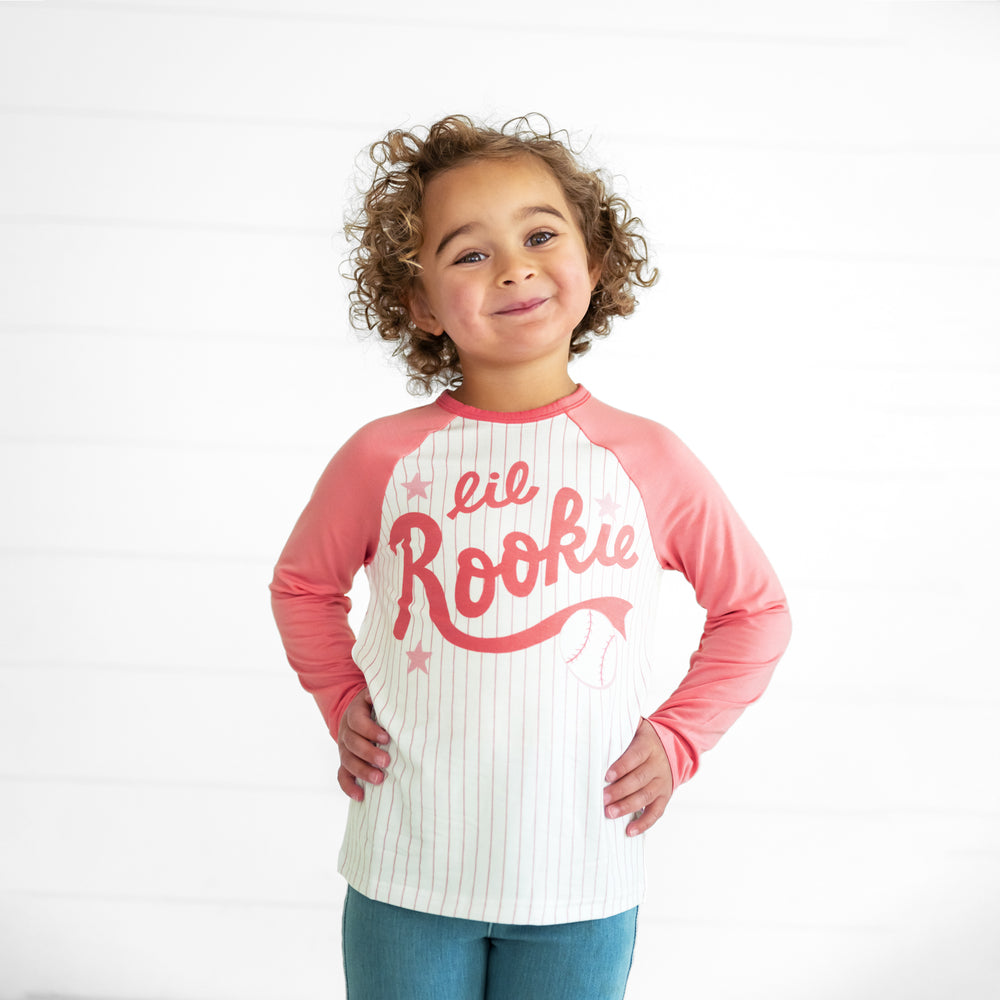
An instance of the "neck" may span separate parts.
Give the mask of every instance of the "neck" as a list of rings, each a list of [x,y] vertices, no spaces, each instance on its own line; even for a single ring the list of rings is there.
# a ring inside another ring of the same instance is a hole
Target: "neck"
[[[451,392],[454,398],[467,405],[480,409],[495,412],[514,412],[531,410],[545,406],[574,392],[577,386],[564,369],[560,377],[534,378],[522,372],[506,377],[501,373],[492,373],[487,377],[464,371],[462,385]]]

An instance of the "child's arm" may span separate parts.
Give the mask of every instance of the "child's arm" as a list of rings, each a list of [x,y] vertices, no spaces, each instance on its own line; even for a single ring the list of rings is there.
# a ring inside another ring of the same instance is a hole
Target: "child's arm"
[[[698,602],[707,612],[700,645],[691,657],[689,671],[668,700],[649,716],[669,760],[674,787],[690,779],[697,769],[701,754],[713,746],[750,703],[759,699],[790,639],[790,619],[784,592],[767,558],[709,472],[679,440],[672,439],[664,502],[652,527],[661,544],[664,566],[681,571],[692,585]]]
[[[411,453],[427,435],[453,418],[445,409],[432,404],[366,424],[343,445],[323,472],[276,565],[271,587],[273,611],[289,661],[305,689],[313,694],[342,758],[338,780],[347,795],[360,800],[364,796],[355,779],[377,783],[389,756],[377,744],[386,744],[390,738],[372,718],[365,677],[352,657],[355,638],[347,617],[351,604],[348,594],[357,571],[373,559],[379,540],[382,509],[399,457]]]
[[[661,426],[604,407],[595,413],[595,431],[612,448],[642,492],[652,535],[662,566],[682,572],[694,588],[697,600],[707,612],[701,643],[691,658],[689,671],[670,698],[641,723],[630,746],[610,767],[605,797],[606,810],[622,815],[644,809],[643,815],[627,827],[630,836],[648,829],[662,814],[674,789],[694,775],[702,753],[711,748],[744,710],[762,694],[790,637],[790,620],[783,590],[768,560],[710,473],[676,436]]]
[[[365,460],[365,447],[356,434],[331,460],[295,526],[279,558],[270,587],[273,613],[289,660],[304,688],[314,696],[332,737],[338,739],[343,716],[354,699],[366,688],[365,678],[353,659],[354,635],[347,617],[352,603],[348,595],[356,573],[368,560],[378,537],[378,522],[384,478],[373,486]]]

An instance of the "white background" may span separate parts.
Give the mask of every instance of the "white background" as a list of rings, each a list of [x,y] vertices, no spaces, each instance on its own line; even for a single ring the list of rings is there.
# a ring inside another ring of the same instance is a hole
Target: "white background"
[[[649,838],[650,879],[629,998],[989,1000],[1000,992],[1000,684],[997,653],[1000,366],[1000,5],[993,3],[806,4],[745,2],[484,5],[251,0],[0,3],[0,609],[0,999],[63,996],[133,1000],[298,1000],[343,996],[338,937],[343,884],[334,871],[346,802],[335,785],[336,749],[282,655],[265,590],[274,560],[327,457],[364,420],[415,404],[379,346],[362,343],[347,327],[339,232],[359,150],[393,126],[425,124],[454,111],[499,120],[537,109],[574,133],[590,162],[610,168],[647,228],[662,280],[573,373],[604,401],[656,418],[679,433],[719,478],[773,560],[789,594],[796,634],[770,690],[710,755]],[[667,583],[662,698],[681,675],[700,628],[687,586]]]

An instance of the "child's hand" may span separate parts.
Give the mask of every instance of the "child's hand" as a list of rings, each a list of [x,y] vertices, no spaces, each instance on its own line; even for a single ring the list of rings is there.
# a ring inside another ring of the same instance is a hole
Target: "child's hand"
[[[364,801],[364,792],[358,781],[380,784],[384,777],[384,769],[390,762],[389,754],[376,744],[388,744],[389,736],[371,716],[372,700],[366,687],[353,698],[342,716],[338,729],[337,740],[341,762],[338,774],[338,781],[345,794],[357,801]]]
[[[627,836],[635,836],[648,830],[663,814],[673,791],[673,780],[665,750],[653,726],[645,719],[640,722],[635,736],[626,750],[611,766],[605,779],[610,782],[604,793],[605,813],[609,819],[641,811],[641,815],[628,824],[626,831]]]

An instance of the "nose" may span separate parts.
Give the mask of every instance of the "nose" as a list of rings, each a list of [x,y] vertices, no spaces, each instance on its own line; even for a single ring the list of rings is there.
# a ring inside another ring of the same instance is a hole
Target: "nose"
[[[523,252],[510,251],[498,258],[497,277],[498,284],[509,287],[535,277],[535,269],[533,264]]]

